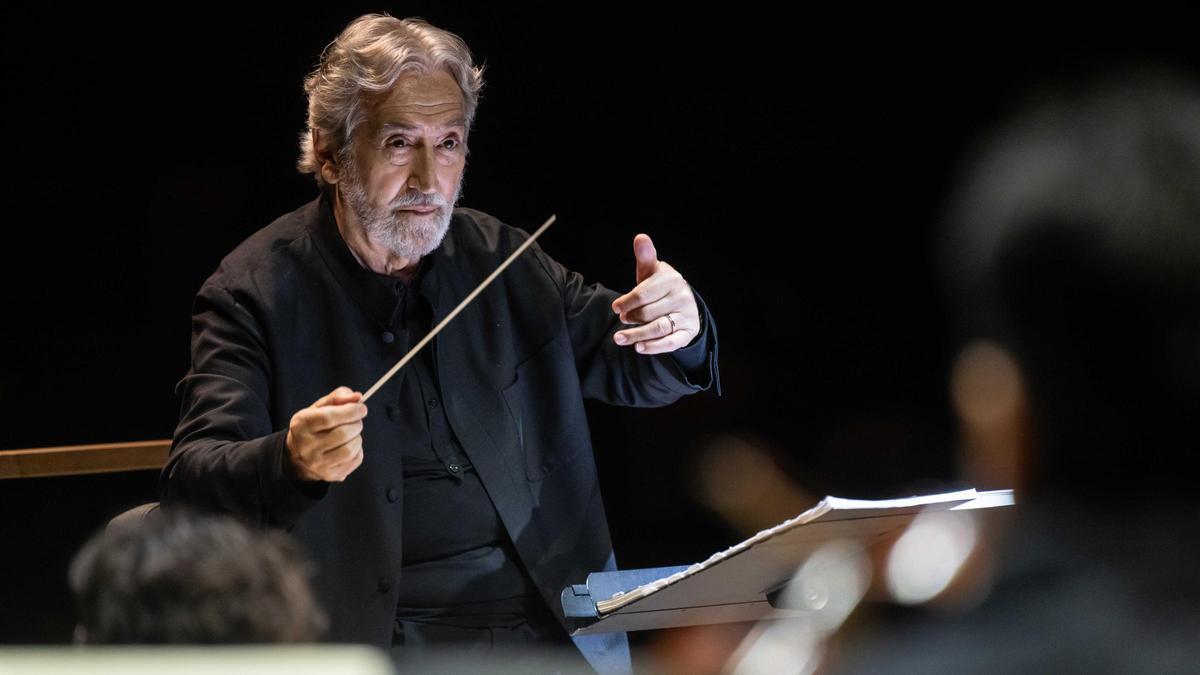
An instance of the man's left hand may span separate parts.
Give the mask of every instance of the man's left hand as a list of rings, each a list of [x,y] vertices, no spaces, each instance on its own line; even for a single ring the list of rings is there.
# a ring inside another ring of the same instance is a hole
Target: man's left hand
[[[658,260],[656,250],[649,236],[639,233],[634,239],[633,245],[636,262],[636,287],[614,301],[612,307],[623,323],[641,325],[616,332],[613,340],[620,345],[634,345],[639,353],[652,354],[671,352],[689,344],[700,331],[699,311],[693,293],[681,274],[668,264]]]

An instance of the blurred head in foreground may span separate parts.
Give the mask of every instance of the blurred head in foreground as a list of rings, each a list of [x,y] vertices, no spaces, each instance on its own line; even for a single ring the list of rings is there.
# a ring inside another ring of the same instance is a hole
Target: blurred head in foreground
[[[78,641],[93,644],[190,644],[311,642],[321,637],[326,620],[317,605],[309,584],[307,567],[294,544],[282,533],[252,531],[231,519],[199,516],[177,511],[156,511],[146,518],[111,526],[88,542],[71,563],[70,582],[79,612]]]
[[[978,672],[1170,672],[1192,669],[1200,656],[1194,628],[1200,609],[1200,584],[1194,568],[1200,557],[1200,525],[1188,500],[1196,437],[1188,429],[1200,395],[1200,94],[1194,84],[1163,70],[1143,68],[1048,88],[977,151],[942,232],[944,271],[966,345],[953,368],[952,398],[962,424],[966,478],[981,488],[1017,487],[1015,518],[998,529],[987,510],[975,514],[986,527],[970,563],[954,578],[958,597],[940,607],[954,612],[882,612],[845,645],[837,672],[944,673]],[[898,594],[899,582],[928,579],[926,572],[963,552],[936,543],[957,540],[977,545],[971,519],[907,531],[888,559],[888,582],[899,602],[923,602],[930,594]],[[909,536],[918,566],[894,565]]]
[[[1141,68],[1103,79],[1077,80],[1034,99],[1028,109],[983,146],[951,208],[942,240],[944,271],[966,345],[954,369],[953,400],[962,421],[969,478],[985,487],[1019,487],[1025,496],[1113,502],[1136,499],[1191,483],[1188,467],[1198,442],[1189,427],[1200,396],[1200,94],[1193,84],[1162,70]]]

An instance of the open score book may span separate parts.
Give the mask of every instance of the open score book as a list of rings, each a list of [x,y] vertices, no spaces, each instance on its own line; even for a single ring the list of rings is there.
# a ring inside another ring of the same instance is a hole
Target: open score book
[[[808,510],[690,566],[592,573],[585,584],[566,587],[562,593],[564,612],[577,623],[573,634],[582,634],[752,620],[774,616],[785,617],[796,613],[774,607],[767,596],[785,583],[810,554],[826,543],[839,540],[854,540],[866,546],[887,535],[903,529],[920,513],[930,511],[986,509],[1014,504],[1011,490],[984,492],[969,490],[885,500],[862,500],[827,497]]]

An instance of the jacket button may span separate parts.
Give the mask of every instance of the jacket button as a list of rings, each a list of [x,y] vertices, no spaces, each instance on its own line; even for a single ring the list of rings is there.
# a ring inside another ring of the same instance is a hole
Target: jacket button
[[[397,501],[398,497],[398,492],[394,487],[390,487],[386,489],[385,493],[387,501],[393,503]]]
[[[380,578],[378,582],[378,590],[385,593],[389,591],[391,587],[391,582],[384,578]]]
[[[384,331],[381,336],[381,339],[386,343],[392,343],[395,339],[395,335],[390,331]]]
[[[430,408],[437,408],[439,404],[437,399],[435,398],[431,398],[428,403]]]
[[[393,421],[397,421],[401,417],[400,413],[400,409],[398,405],[391,404],[387,406],[386,413],[388,418]]]
[[[461,466],[457,463],[451,462],[453,463],[448,464],[448,470],[452,473],[456,474],[460,472]]]

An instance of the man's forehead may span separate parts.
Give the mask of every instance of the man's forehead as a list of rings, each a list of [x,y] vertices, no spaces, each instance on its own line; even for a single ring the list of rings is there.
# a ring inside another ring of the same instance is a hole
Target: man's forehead
[[[447,71],[439,70],[432,73],[407,73],[401,76],[394,87],[384,96],[376,101],[373,112],[377,128],[382,128],[386,125],[405,126],[461,126],[465,124],[464,102],[462,93],[456,81]]]

